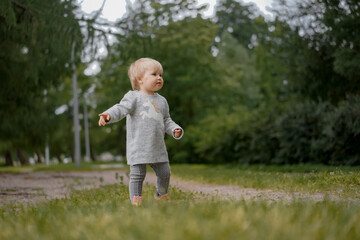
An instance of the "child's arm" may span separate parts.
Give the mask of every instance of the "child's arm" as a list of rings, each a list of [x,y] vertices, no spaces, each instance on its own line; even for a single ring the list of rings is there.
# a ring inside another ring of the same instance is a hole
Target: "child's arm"
[[[172,136],[176,139],[178,139],[182,138],[184,132],[182,128],[171,119],[170,115],[168,115],[168,116],[164,118],[164,122],[165,128],[166,133],[167,133]]]
[[[110,115],[106,113],[101,113],[103,114],[99,114],[100,118],[98,123],[100,127],[101,126],[105,126],[108,121],[109,123],[110,119]]]
[[[125,117],[127,115],[133,111],[135,105],[136,99],[136,97],[132,91],[129,91],[122,99],[119,104],[116,104],[112,107],[100,114],[99,115],[100,117],[99,122],[99,126],[104,126],[108,123],[111,123],[119,121]]]
[[[167,101],[166,103],[166,112],[164,117],[164,121],[165,129],[166,133],[167,133],[172,136],[176,139],[181,139],[184,133],[183,129],[171,119],[169,112],[169,107]]]

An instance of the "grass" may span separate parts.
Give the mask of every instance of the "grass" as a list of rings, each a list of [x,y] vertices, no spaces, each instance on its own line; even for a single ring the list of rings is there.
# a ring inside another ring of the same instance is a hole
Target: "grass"
[[[360,239],[360,229],[358,225],[360,219],[360,207],[358,203],[324,201],[319,203],[307,202],[293,202],[289,203],[277,202],[270,203],[263,201],[220,201],[213,199],[197,199],[191,194],[175,188],[170,189],[172,198],[169,202],[157,202],[153,199],[154,187],[146,185],[144,189],[145,203],[139,207],[134,207],[129,204],[127,186],[121,185],[110,185],[96,189],[74,192],[69,199],[53,200],[27,207],[19,206],[9,206],[0,208],[0,239],[102,239],[219,239],[352,239]]]
[[[40,164],[24,166],[1,166],[0,169],[0,173],[14,173],[35,172],[35,171],[46,172],[53,171],[58,172],[81,171],[93,171],[104,170],[108,169],[111,170],[118,169],[122,169],[126,168],[126,166],[122,166],[117,162],[105,162],[107,163],[99,162],[82,162],[79,168],[74,164],[76,163],[60,164],[52,164],[48,166],[44,164]],[[107,169],[106,166],[110,166]]]
[[[321,192],[349,198],[360,198],[360,167],[335,167],[319,165],[295,165],[275,166],[253,165],[188,165],[171,164],[172,176],[186,180],[192,180],[205,183],[224,184],[229,184],[247,188],[265,189],[278,190],[292,192]],[[44,164],[21,167],[0,167],[0,173],[10,172],[13,173],[37,171],[89,171],[100,170],[100,166],[106,165],[110,167],[114,166],[114,162],[105,164],[97,163],[89,163],[83,162],[80,167],[76,167],[74,163],[45,166]],[[107,168],[111,170],[118,169],[128,170],[128,166],[118,167],[113,168]]]
[[[257,200],[252,201],[232,200],[221,201],[215,198],[199,198],[191,193],[182,191],[176,188],[171,188],[171,200],[166,202],[157,202],[152,198],[156,187],[144,185],[144,204],[139,207],[131,206],[128,199],[128,187],[121,184],[109,185],[100,188],[82,191],[74,191],[68,199],[49,200],[35,205],[9,205],[0,207],[0,239],[138,239],[270,239],[360,239],[360,202],[347,200],[333,201],[326,200],[318,202],[303,200],[290,202]],[[359,197],[359,168],[336,168],[310,165],[296,166],[280,166],[196,165],[172,165],[172,172],[175,176],[187,179],[220,184],[233,184],[245,187],[291,191],[337,191],[341,189],[353,197]],[[64,165],[26,167],[26,171],[65,171],[94,170],[93,166],[84,164],[80,169],[68,164]],[[21,172],[23,168],[15,168],[16,172]]]
[[[248,188],[279,190],[294,192],[323,192],[345,197],[360,198],[360,167],[336,167],[309,165],[275,166],[253,165],[250,166],[246,165],[172,165],[172,174],[178,178],[197,181],[205,183],[224,184],[230,184]]]

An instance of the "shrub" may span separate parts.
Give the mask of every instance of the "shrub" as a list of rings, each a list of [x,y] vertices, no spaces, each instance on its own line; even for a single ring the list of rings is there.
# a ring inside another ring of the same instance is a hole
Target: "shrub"
[[[234,162],[249,164],[259,163],[266,164],[291,164],[308,163],[334,165],[360,165],[360,97],[352,95],[348,97],[336,106],[326,102],[311,102],[295,103],[286,110],[276,108],[258,110],[251,112],[243,107],[232,113],[219,110],[204,118],[199,123],[188,128],[183,151],[178,151],[174,157],[177,162],[227,163]],[[192,159],[188,159],[191,153]]]
[[[248,159],[244,160],[244,155],[240,159],[241,162],[273,164],[288,164],[309,163],[333,165],[360,165],[360,123],[360,97],[353,95],[348,97],[337,106],[332,105],[326,102],[307,102],[296,104],[288,111],[276,117],[263,118],[253,130],[251,138],[251,144],[249,147]]]
[[[323,148],[327,156],[329,156],[328,161],[323,163],[334,165],[360,165],[360,96],[350,95],[345,100],[339,103],[337,107],[332,110],[329,114],[325,115],[325,121],[326,123],[323,128],[322,137],[313,147],[315,151],[319,148]]]
[[[324,124],[324,117],[329,110],[330,106],[326,103],[305,102],[305,103],[296,104],[290,111],[278,117],[274,125],[274,132],[273,134],[279,143],[279,148],[271,163],[284,164],[292,164],[313,162],[314,163],[318,163],[318,158],[313,158],[314,154],[312,147],[312,142],[318,140],[321,136]],[[321,153],[316,153],[315,156],[321,155]]]
[[[245,121],[251,116],[246,109],[241,108],[231,114],[223,110],[219,110],[205,117],[197,124],[189,127],[188,133],[188,137],[191,144],[193,146],[195,155],[204,163],[221,163],[234,161],[236,160],[235,155],[237,146],[233,139],[234,139],[233,131],[240,123]]]

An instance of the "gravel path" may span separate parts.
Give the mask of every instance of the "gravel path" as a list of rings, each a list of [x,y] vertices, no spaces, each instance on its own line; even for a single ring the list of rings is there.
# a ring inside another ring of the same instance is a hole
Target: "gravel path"
[[[94,188],[104,185],[118,183],[122,180],[124,184],[128,185],[128,178],[124,170],[112,170],[110,171],[69,172],[32,172],[15,174],[7,173],[0,173],[0,205],[21,203],[25,204],[34,203],[48,199],[61,198],[67,197],[73,189],[80,190]],[[290,201],[294,199],[308,199],[316,201],[321,201],[325,198],[333,200],[339,200],[338,196],[326,196],[322,193],[311,194],[297,193],[290,193],[281,191],[263,190],[248,188],[242,188],[237,186],[227,185],[206,184],[190,181],[185,181],[172,177],[171,181],[171,185],[180,188],[181,190],[194,192],[200,197],[206,197],[208,196],[223,199],[241,199],[248,200],[265,199],[271,201],[276,201],[281,200]],[[145,181],[153,185],[156,185],[156,177],[154,173],[148,171]]]
[[[69,196],[69,195],[73,189],[78,190],[88,189],[98,187],[102,185],[112,184],[120,182],[120,177],[122,176],[125,184],[128,184],[125,171],[91,171],[87,172],[33,172],[12,174],[10,173],[0,174],[0,204],[6,204],[25,203],[23,204],[33,203],[48,199],[63,198]]]

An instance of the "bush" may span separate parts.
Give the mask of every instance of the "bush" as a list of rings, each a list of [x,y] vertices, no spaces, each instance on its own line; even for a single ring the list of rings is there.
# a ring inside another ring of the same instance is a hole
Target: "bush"
[[[250,145],[248,147],[248,151],[244,150],[239,161],[241,163],[260,164],[258,163],[267,164],[271,164],[276,155],[277,151],[279,148],[279,141],[276,136],[275,125],[275,121],[279,115],[278,110],[273,109],[269,111],[269,110],[262,111],[255,115],[251,122],[252,126],[251,137]]]
[[[360,96],[349,96],[336,106],[326,102],[310,102],[296,103],[286,110],[276,108],[258,110],[251,112],[243,107],[232,113],[218,110],[187,129],[187,133],[182,142],[181,151],[175,151],[174,158],[175,162],[210,163],[225,163],[236,162],[248,164],[295,164],[308,163],[334,165],[360,165]],[[169,148],[172,149],[172,143]]]
[[[279,164],[291,164],[306,163],[310,162],[315,163],[319,163],[319,159],[314,157],[323,156],[321,152],[322,151],[314,153],[312,147],[312,142],[321,138],[322,133],[322,129],[325,123],[324,117],[327,113],[329,111],[330,105],[326,103],[319,103],[310,102],[306,103],[301,103],[296,105],[288,112],[279,117],[274,124],[274,132],[273,134],[279,143],[279,147],[274,157],[271,162]]]
[[[307,102],[294,105],[292,109],[282,114],[275,118],[270,116],[259,121],[257,127],[254,128],[251,138],[251,144],[249,147],[248,155],[244,154],[240,158],[240,162],[274,164],[290,164],[309,163],[333,165],[360,165],[360,123],[360,96],[348,96],[346,100],[340,102],[338,106],[334,106],[328,103],[324,102],[317,103],[313,102]]]
[[[345,100],[339,103],[337,107],[333,109],[330,113],[324,116],[326,124],[323,126],[322,133],[322,138],[312,146],[315,152],[319,149],[324,149],[324,151],[329,158],[324,163],[332,165],[360,165],[360,96],[350,95]]]
[[[219,110],[210,114],[201,120],[199,123],[188,128],[188,138],[194,150],[194,153],[199,160],[204,163],[222,163],[236,161],[236,150],[237,146],[234,140],[233,131],[239,123],[245,121],[251,116],[247,110],[243,108],[239,108],[238,110],[232,113],[229,113],[223,110]]]

